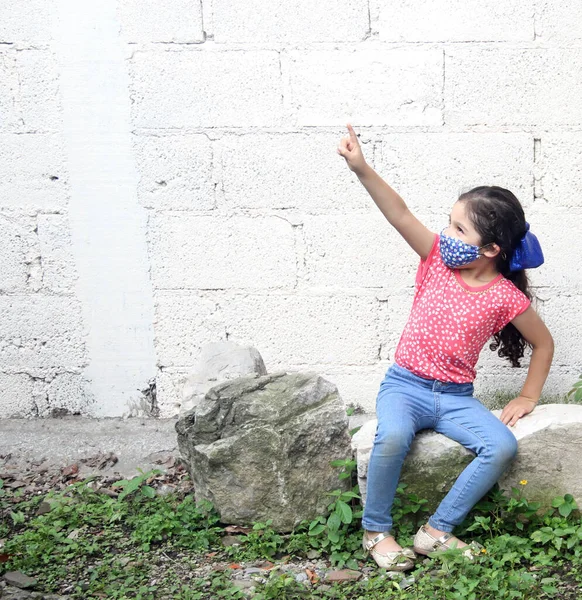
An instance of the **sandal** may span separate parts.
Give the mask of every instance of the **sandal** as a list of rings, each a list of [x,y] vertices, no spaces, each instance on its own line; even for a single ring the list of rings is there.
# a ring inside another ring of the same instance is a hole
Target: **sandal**
[[[419,529],[414,538],[413,548],[416,553],[429,556],[432,552],[443,551],[454,548],[455,540],[454,536],[450,533],[445,533],[442,537],[436,538],[429,533],[423,524]],[[473,541],[463,549],[462,555],[471,560],[482,550],[483,546]],[[453,539],[451,544],[446,543]]]
[[[368,552],[374,559],[378,566],[393,571],[403,571],[411,569],[414,565],[413,561],[416,557],[414,553],[411,549],[407,548],[397,551],[382,553],[374,550],[374,546],[384,539],[391,536],[387,531],[379,534],[373,538],[369,539],[365,531],[362,544],[364,551]]]

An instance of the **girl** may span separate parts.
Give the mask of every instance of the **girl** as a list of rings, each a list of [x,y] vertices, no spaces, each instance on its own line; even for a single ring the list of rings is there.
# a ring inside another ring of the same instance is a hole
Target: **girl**
[[[476,454],[427,523],[420,528],[414,539],[414,551],[425,555],[436,550],[467,546],[450,533],[496,482],[515,456],[518,443],[509,427],[536,407],[553,358],[553,340],[547,328],[530,304],[531,295],[524,269],[539,266],[544,261],[537,238],[530,232],[520,203],[510,191],[496,186],[477,187],[461,195],[450,212],[449,225],[439,235],[431,232],[411,213],[402,199],[365,161],[358,139],[352,127],[347,124],[349,136],[341,139],[338,152],[357,176],[386,218],[420,257],[412,310],[396,350],[393,365],[388,369],[376,399],[377,429],[368,470],[367,499],[362,521],[364,532],[363,546],[380,566],[391,570],[406,570],[413,566],[414,552],[401,547],[390,533],[392,527],[391,508],[403,462],[415,434],[421,429],[433,429],[459,442]],[[528,373],[520,395],[505,405],[499,420],[472,395],[475,366],[482,347],[493,336],[491,347],[517,367],[527,344],[533,348]],[[468,546],[464,553],[470,559],[474,550]]]

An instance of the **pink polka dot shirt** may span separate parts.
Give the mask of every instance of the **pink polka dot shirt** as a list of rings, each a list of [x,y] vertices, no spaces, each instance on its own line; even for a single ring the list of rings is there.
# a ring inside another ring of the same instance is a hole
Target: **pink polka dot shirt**
[[[411,312],[395,353],[395,362],[418,376],[445,382],[468,383],[474,381],[476,374],[475,367],[481,350],[490,337],[496,333],[530,306],[530,300],[513,283],[500,274],[493,280],[485,285],[476,287],[466,284],[457,269],[451,269],[442,262],[439,249],[439,235],[435,233],[435,240],[427,258],[421,261],[416,275],[415,292]]]

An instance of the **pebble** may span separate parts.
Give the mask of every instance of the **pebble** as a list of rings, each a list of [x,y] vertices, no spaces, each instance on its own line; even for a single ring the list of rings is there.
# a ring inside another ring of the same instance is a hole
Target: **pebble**
[[[160,486],[161,487],[157,490],[157,494],[160,496],[164,496],[169,494],[170,493],[175,491],[175,486],[171,485],[164,484]]]
[[[338,582],[341,581],[356,581],[360,579],[364,574],[359,571],[348,569],[344,569],[342,570],[331,571],[326,574],[326,581]]]
[[[227,547],[232,546],[241,545],[241,543],[240,538],[236,536],[227,535],[222,538],[222,542],[223,546]]]
[[[39,505],[39,506],[35,514],[39,516],[47,513],[51,511],[51,506],[48,502],[44,501]]]
[[[6,582],[11,585],[23,589],[25,589],[33,587],[37,584],[37,580],[28,576],[20,571],[11,571],[5,573],[3,577]]]
[[[238,580],[233,580],[233,585],[241,589],[251,589],[255,587],[257,583],[251,580],[243,579],[236,579]]]
[[[411,577],[404,577],[399,583],[400,590],[401,589],[406,589],[412,586],[415,582],[415,577],[413,576],[409,576]]]

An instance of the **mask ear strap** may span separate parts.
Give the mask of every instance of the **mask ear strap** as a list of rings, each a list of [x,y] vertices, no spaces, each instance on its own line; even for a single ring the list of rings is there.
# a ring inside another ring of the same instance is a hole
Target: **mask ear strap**
[[[500,248],[500,253],[504,261],[507,257],[507,256],[505,252]],[[491,242],[487,244],[480,247],[479,246],[479,250],[480,250],[489,246],[490,246],[496,242]],[[483,256],[482,253],[481,256]]]

